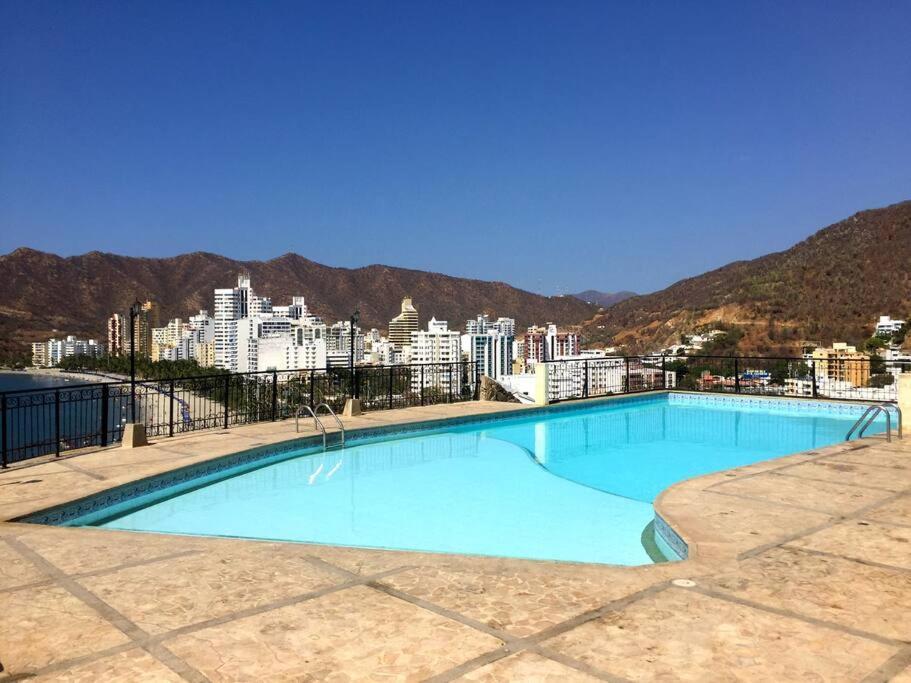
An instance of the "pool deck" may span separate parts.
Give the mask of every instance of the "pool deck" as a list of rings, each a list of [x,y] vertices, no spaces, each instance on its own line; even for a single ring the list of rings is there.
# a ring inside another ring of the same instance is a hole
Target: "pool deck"
[[[655,507],[690,545],[690,560],[642,567],[622,567],[373,550],[221,538],[186,537],[0,522],[0,658],[10,679],[103,681],[530,680],[646,680],[891,681],[911,683],[911,438],[887,444],[883,437],[873,437],[693,479],[673,486],[660,496]],[[295,438],[294,423],[285,421],[165,438],[141,450],[107,449],[0,472],[0,519],[7,520],[157,473],[253,447]],[[478,402],[380,412],[344,420],[347,429],[513,410],[517,405]]]

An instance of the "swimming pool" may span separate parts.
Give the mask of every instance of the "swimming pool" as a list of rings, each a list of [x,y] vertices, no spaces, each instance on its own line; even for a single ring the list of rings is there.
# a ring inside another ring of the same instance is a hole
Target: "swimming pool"
[[[208,474],[184,482],[181,488],[165,488],[68,519],[67,524],[151,532],[227,536],[367,547],[629,565],[644,564],[670,556],[673,539],[653,535],[654,499],[663,489],[683,479],[840,442],[864,406],[835,403],[679,394],[671,393],[592,402],[413,429],[392,434],[350,435],[347,448],[325,452],[314,447],[281,453],[269,461]]]

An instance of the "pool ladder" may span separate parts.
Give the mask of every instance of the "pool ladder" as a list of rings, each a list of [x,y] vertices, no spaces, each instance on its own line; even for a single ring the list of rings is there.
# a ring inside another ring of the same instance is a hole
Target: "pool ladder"
[[[295,424],[296,432],[300,432],[299,425],[299,419],[304,411],[310,414],[314,422],[314,428],[321,432],[323,440],[323,450],[327,451],[327,432],[324,425],[318,416],[320,409],[324,407],[335,421],[339,428],[340,432],[340,447],[344,449],[345,441],[345,430],[342,422],[328,404],[324,402],[316,406],[315,410],[306,404],[302,405],[295,414]]]
[[[849,441],[854,432],[858,430],[858,438],[861,438],[866,430],[875,420],[880,413],[886,416],[886,434],[887,442],[891,442],[891,421],[892,421],[890,409],[895,409],[897,416],[897,432],[899,440],[903,438],[902,431],[902,414],[900,409],[896,404],[885,402],[870,405],[858,419],[847,433],[845,440]]]

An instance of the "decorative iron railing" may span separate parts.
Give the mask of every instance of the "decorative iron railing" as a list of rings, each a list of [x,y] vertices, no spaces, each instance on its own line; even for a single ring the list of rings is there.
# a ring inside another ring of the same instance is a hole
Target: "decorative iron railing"
[[[864,401],[897,401],[897,377],[904,372],[911,372],[911,361],[884,360],[876,358],[818,358],[719,356],[594,356],[584,359],[558,359],[546,361],[548,368],[548,397],[550,401],[557,401],[671,388],[682,390]]]
[[[362,410],[368,411],[466,401],[477,398],[478,376],[475,364],[464,362],[385,366],[370,366],[223,374],[150,380],[71,385],[50,389],[21,390],[0,393],[0,465],[88,447],[103,447],[121,441],[126,422],[144,423],[148,436],[165,437],[187,432],[290,418],[300,406],[326,403],[339,413],[348,398],[360,398]]]

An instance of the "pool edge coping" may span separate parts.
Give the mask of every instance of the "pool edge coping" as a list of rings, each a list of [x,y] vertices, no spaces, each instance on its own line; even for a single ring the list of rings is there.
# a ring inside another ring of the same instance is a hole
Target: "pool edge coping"
[[[134,491],[126,500],[151,493],[150,484],[157,483],[158,490],[172,487],[180,483],[250,464],[252,469],[267,464],[262,462],[271,458],[278,463],[281,454],[288,451],[318,446],[322,440],[321,434],[302,437],[294,437],[219,455],[187,465],[143,476],[49,506],[41,507],[1,520],[0,524],[31,524],[45,526],[67,526],[63,523],[45,520],[52,514],[89,501],[112,496],[116,492],[145,485],[145,491]],[[727,476],[738,470],[749,469],[745,476],[787,465],[792,460],[806,462],[808,453],[815,459],[857,448],[856,444],[877,441],[876,435],[856,441],[837,443],[807,451],[782,455],[739,467],[706,474],[676,482],[660,492],[653,502],[655,531],[681,558],[672,565],[701,563],[708,558],[699,539],[686,529],[686,524],[674,520],[674,515],[663,508],[667,498],[684,489],[695,486],[707,478]],[[569,411],[575,408],[617,401],[632,403],[673,394],[702,396],[700,392],[666,389],[560,402],[544,406],[524,405],[515,409],[426,419],[352,428],[345,433],[361,439],[398,433],[429,431],[451,425],[507,419],[534,413],[543,414]],[[722,393],[707,395],[719,399],[756,401],[785,399],[802,403],[820,403],[847,407],[852,402],[805,397],[770,397],[751,395],[736,396]],[[617,567],[632,569],[652,567],[657,565],[620,565],[580,562],[568,562],[579,565]],[[510,558],[521,562],[550,563],[563,561]],[[370,548],[376,552],[431,552]],[[98,510],[118,504],[109,500],[94,506]],[[464,553],[439,553],[459,557],[474,557]],[[86,511],[67,516],[73,519],[90,513]],[[238,540],[260,541],[261,539],[245,538]],[[723,559],[736,559],[736,554]]]

